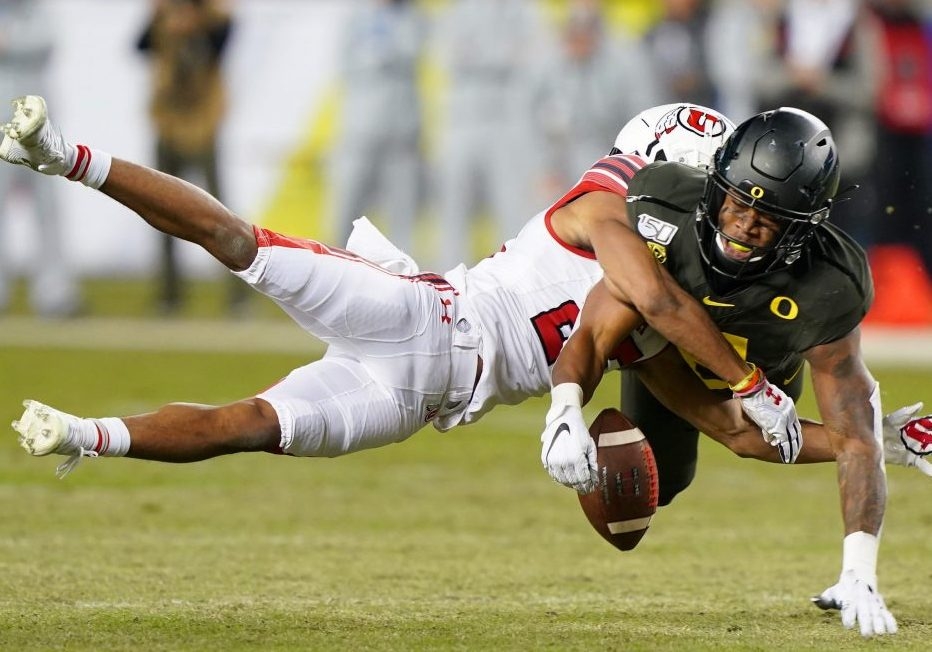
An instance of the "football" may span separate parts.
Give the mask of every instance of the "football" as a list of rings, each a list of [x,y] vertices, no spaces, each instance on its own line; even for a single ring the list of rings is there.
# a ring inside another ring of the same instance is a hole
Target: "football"
[[[620,410],[609,408],[602,411],[590,425],[590,433],[597,445],[598,483],[594,492],[579,496],[580,504],[591,525],[606,540],[620,550],[627,551],[635,547],[647,531],[658,502],[658,475],[653,452],[643,433]]]

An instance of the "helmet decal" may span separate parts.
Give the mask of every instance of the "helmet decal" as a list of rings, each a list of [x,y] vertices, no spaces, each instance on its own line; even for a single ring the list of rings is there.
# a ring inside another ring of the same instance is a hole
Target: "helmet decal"
[[[724,136],[728,125],[721,119],[721,115],[697,106],[683,106],[677,113],[677,117],[683,126],[701,135],[720,136]]]
[[[641,112],[627,123],[617,136],[613,153],[637,154],[649,162],[660,160],[673,161],[696,167],[708,168],[711,164],[714,153],[724,143],[725,139],[734,129],[734,125],[727,117],[711,108],[685,103],[676,103],[653,107]]]

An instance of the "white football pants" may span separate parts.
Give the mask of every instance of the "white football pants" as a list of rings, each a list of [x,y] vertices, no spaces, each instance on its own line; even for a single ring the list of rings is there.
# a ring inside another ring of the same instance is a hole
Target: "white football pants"
[[[443,278],[433,274],[398,275],[350,252],[310,240],[290,238],[258,227],[254,228],[260,249],[250,268],[235,274],[274,301],[303,328],[329,346],[323,359],[295,369],[273,387],[257,395],[275,408],[281,427],[281,447],[284,453],[299,456],[334,456],[402,441],[436,418],[465,409],[473,391],[479,354],[478,328],[470,327],[467,303]]]

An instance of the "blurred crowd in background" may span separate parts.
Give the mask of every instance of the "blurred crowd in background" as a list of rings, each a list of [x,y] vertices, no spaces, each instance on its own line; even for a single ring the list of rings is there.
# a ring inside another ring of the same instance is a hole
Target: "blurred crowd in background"
[[[484,223],[497,244],[516,233],[525,221],[564,193],[595,160],[609,152],[619,128],[640,110],[659,104],[686,100],[720,109],[737,123],[759,111],[790,104],[815,113],[831,127],[839,147],[844,179],[831,218],[868,249],[878,296],[866,323],[932,326],[932,6],[931,0],[347,0],[353,7],[342,24],[336,76],[341,90],[333,143],[325,162],[332,244],[344,244],[355,218],[367,214],[403,249],[414,253],[424,268],[442,271],[492,252],[477,243],[476,230]],[[150,122],[156,145],[152,164],[201,186],[223,200],[223,170],[218,168],[217,148],[227,107],[224,55],[237,42],[236,0],[152,0],[149,21],[138,26],[137,53],[151,63]],[[5,196],[20,186],[34,198],[44,246],[61,255],[45,256],[29,275],[29,303],[38,316],[65,317],[81,313],[80,281],[69,272],[55,205],[28,171],[0,165],[0,219]],[[48,29],[54,19],[40,0],[0,0],[0,98],[42,91],[42,76],[54,43]],[[157,311],[176,314],[184,303],[184,279],[174,255],[174,243],[166,238],[161,249]],[[227,292],[231,315],[244,303],[243,287],[233,279]],[[0,312],[9,301],[9,280],[0,255]]]

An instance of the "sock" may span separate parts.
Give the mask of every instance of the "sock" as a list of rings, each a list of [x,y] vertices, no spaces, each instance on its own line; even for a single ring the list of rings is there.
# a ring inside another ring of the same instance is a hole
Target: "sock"
[[[77,419],[69,423],[69,437],[77,446],[101,456],[125,456],[129,449],[130,443],[130,434],[125,424],[121,419],[109,417],[98,419]]]
[[[91,188],[98,189],[105,181],[109,173],[112,162],[112,157],[109,153],[80,144],[76,145],[67,144],[66,169],[63,176],[72,181],[78,181]]]

